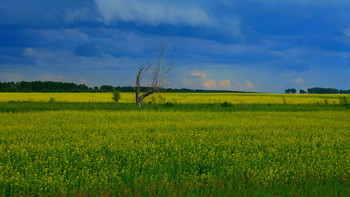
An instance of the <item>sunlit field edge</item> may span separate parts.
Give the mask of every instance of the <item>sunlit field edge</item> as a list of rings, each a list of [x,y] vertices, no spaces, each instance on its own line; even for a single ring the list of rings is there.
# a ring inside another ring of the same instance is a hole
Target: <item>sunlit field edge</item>
[[[220,103],[225,102],[236,104],[339,104],[340,100],[340,97],[346,97],[350,101],[350,95],[336,94],[283,94],[261,93],[157,93],[148,97],[143,101],[146,103],[165,103],[182,104]],[[112,97],[112,93],[0,93],[0,102],[20,101],[37,102],[113,102]],[[131,103],[135,102],[135,93],[121,93],[120,103]]]

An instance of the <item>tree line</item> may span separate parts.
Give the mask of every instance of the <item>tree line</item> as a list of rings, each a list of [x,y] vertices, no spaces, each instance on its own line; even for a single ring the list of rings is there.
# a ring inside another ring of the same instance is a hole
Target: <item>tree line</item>
[[[314,87],[312,88],[308,88],[307,91],[300,89],[299,92],[301,94],[307,94],[305,93],[314,94],[350,94],[350,90],[342,90],[331,88]],[[290,88],[285,90],[285,93],[289,93],[293,94],[297,93],[297,90],[294,88]]]
[[[19,82],[0,82],[0,92],[112,92],[115,90],[122,92],[135,92],[134,87],[130,86],[118,86],[104,85],[100,86],[90,87],[84,84],[77,84],[69,82],[64,82],[42,81],[34,81],[30,82],[24,81]],[[180,93],[184,93],[189,92],[194,93],[209,92],[207,93],[216,92],[225,92],[229,93],[238,92],[240,91],[215,90],[190,89],[184,88],[177,89],[175,88],[163,88],[163,91],[169,92]],[[141,86],[140,89],[141,92],[146,92],[150,87]]]
[[[62,82],[44,81],[46,82],[39,81],[25,82],[27,81],[22,81],[20,82],[0,82],[0,91],[3,92],[85,92],[94,91],[92,90],[94,89],[89,87],[84,84],[77,84],[66,82]]]

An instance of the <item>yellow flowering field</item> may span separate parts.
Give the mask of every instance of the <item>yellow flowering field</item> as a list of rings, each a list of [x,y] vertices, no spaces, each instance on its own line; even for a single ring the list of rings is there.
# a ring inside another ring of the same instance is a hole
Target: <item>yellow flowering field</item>
[[[328,94],[327,95],[321,94],[282,94],[260,93],[158,93],[145,98],[146,103],[152,102],[153,103],[163,103],[167,102],[176,103],[199,104],[204,103],[216,103],[229,102],[233,104],[317,104],[339,104],[339,97],[347,97],[350,101],[350,95]],[[0,93],[0,102],[17,101],[46,102],[50,101],[50,99],[54,99],[55,102],[113,102],[111,93]],[[131,103],[135,102],[135,93],[121,93],[121,103]]]
[[[63,110],[59,111],[45,111],[12,113],[0,112],[0,196],[151,196],[202,196],[213,195],[230,196],[234,195],[293,196],[347,196],[350,186],[350,111],[311,111],[307,112],[239,111],[232,112],[218,111],[140,111],[136,110],[114,111],[97,110],[93,111]]]

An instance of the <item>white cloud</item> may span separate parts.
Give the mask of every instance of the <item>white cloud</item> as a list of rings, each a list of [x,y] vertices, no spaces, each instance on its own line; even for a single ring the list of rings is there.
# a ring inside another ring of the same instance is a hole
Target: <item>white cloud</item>
[[[206,78],[206,75],[204,73],[197,71],[195,71],[191,73],[190,76],[198,77],[205,78]]]
[[[182,84],[187,86],[187,88],[198,88],[211,89],[228,90],[232,90],[231,84],[231,80],[223,79],[222,80],[210,78],[203,72],[197,71],[193,71],[186,75],[187,76],[182,79]]]
[[[238,82],[235,84],[235,88],[240,91],[250,91],[254,89],[255,85],[251,82],[247,80],[246,81],[242,82],[244,83]]]
[[[299,77],[298,77],[294,79],[293,82],[295,84],[304,84],[305,82],[303,78]]]
[[[206,78],[204,84],[203,82],[203,87],[210,89],[216,89],[216,80]]]
[[[192,26],[209,25],[213,22],[212,21],[209,16],[204,10],[199,7],[194,6],[185,4],[184,5],[174,4],[169,2],[157,1],[144,1],[130,0],[126,1],[120,0],[95,0],[96,6],[102,17],[103,22],[108,23],[115,23],[119,21],[129,22],[133,22],[151,25],[166,24],[170,24],[174,25],[183,24]]]
[[[222,88],[227,90],[231,90],[232,89],[231,85],[231,81],[229,80],[221,80],[219,83],[220,88]]]
[[[246,86],[249,88],[254,88],[254,84],[253,83],[249,81],[245,81]]]

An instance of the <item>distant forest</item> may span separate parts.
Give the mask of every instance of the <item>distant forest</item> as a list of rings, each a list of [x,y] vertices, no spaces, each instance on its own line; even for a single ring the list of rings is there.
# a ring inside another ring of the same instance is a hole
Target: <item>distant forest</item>
[[[100,86],[90,87],[84,84],[78,84],[67,82],[40,81],[36,81],[30,82],[22,81],[20,82],[0,82],[0,92],[111,92],[115,89],[121,92],[134,92],[134,88],[131,86],[116,86],[104,85]],[[163,92],[240,92],[238,91],[214,90],[188,89],[184,88],[178,89],[169,88],[165,88]],[[148,87],[141,87],[141,91],[146,91]]]
[[[134,88],[131,86],[116,86],[104,85],[100,86],[90,87],[84,84],[77,84],[68,82],[38,81],[26,82],[25,80],[20,82],[0,82],[0,92],[111,92],[115,89],[121,92],[134,92]],[[309,88],[307,91],[302,90],[298,91],[301,93],[318,94],[350,94],[350,90],[341,90],[330,88],[324,88],[317,87],[313,88]],[[194,92],[192,93],[200,92],[217,92],[238,93],[243,91],[214,90],[190,89],[185,88],[177,89],[169,88],[165,88],[163,92]],[[289,89],[286,89],[285,93],[297,93],[297,90],[293,88]],[[141,87],[141,91],[146,91],[148,87]],[[245,93],[251,93],[250,91]]]
[[[340,90],[332,88],[328,88],[314,87],[315,88],[311,88],[307,89],[307,91],[300,89],[299,93],[302,94],[308,94],[306,93],[313,94],[350,94],[350,90]],[[295,88],[285,89],[285,93],[290,93],[294,94],[298,92],[297,91]]]

